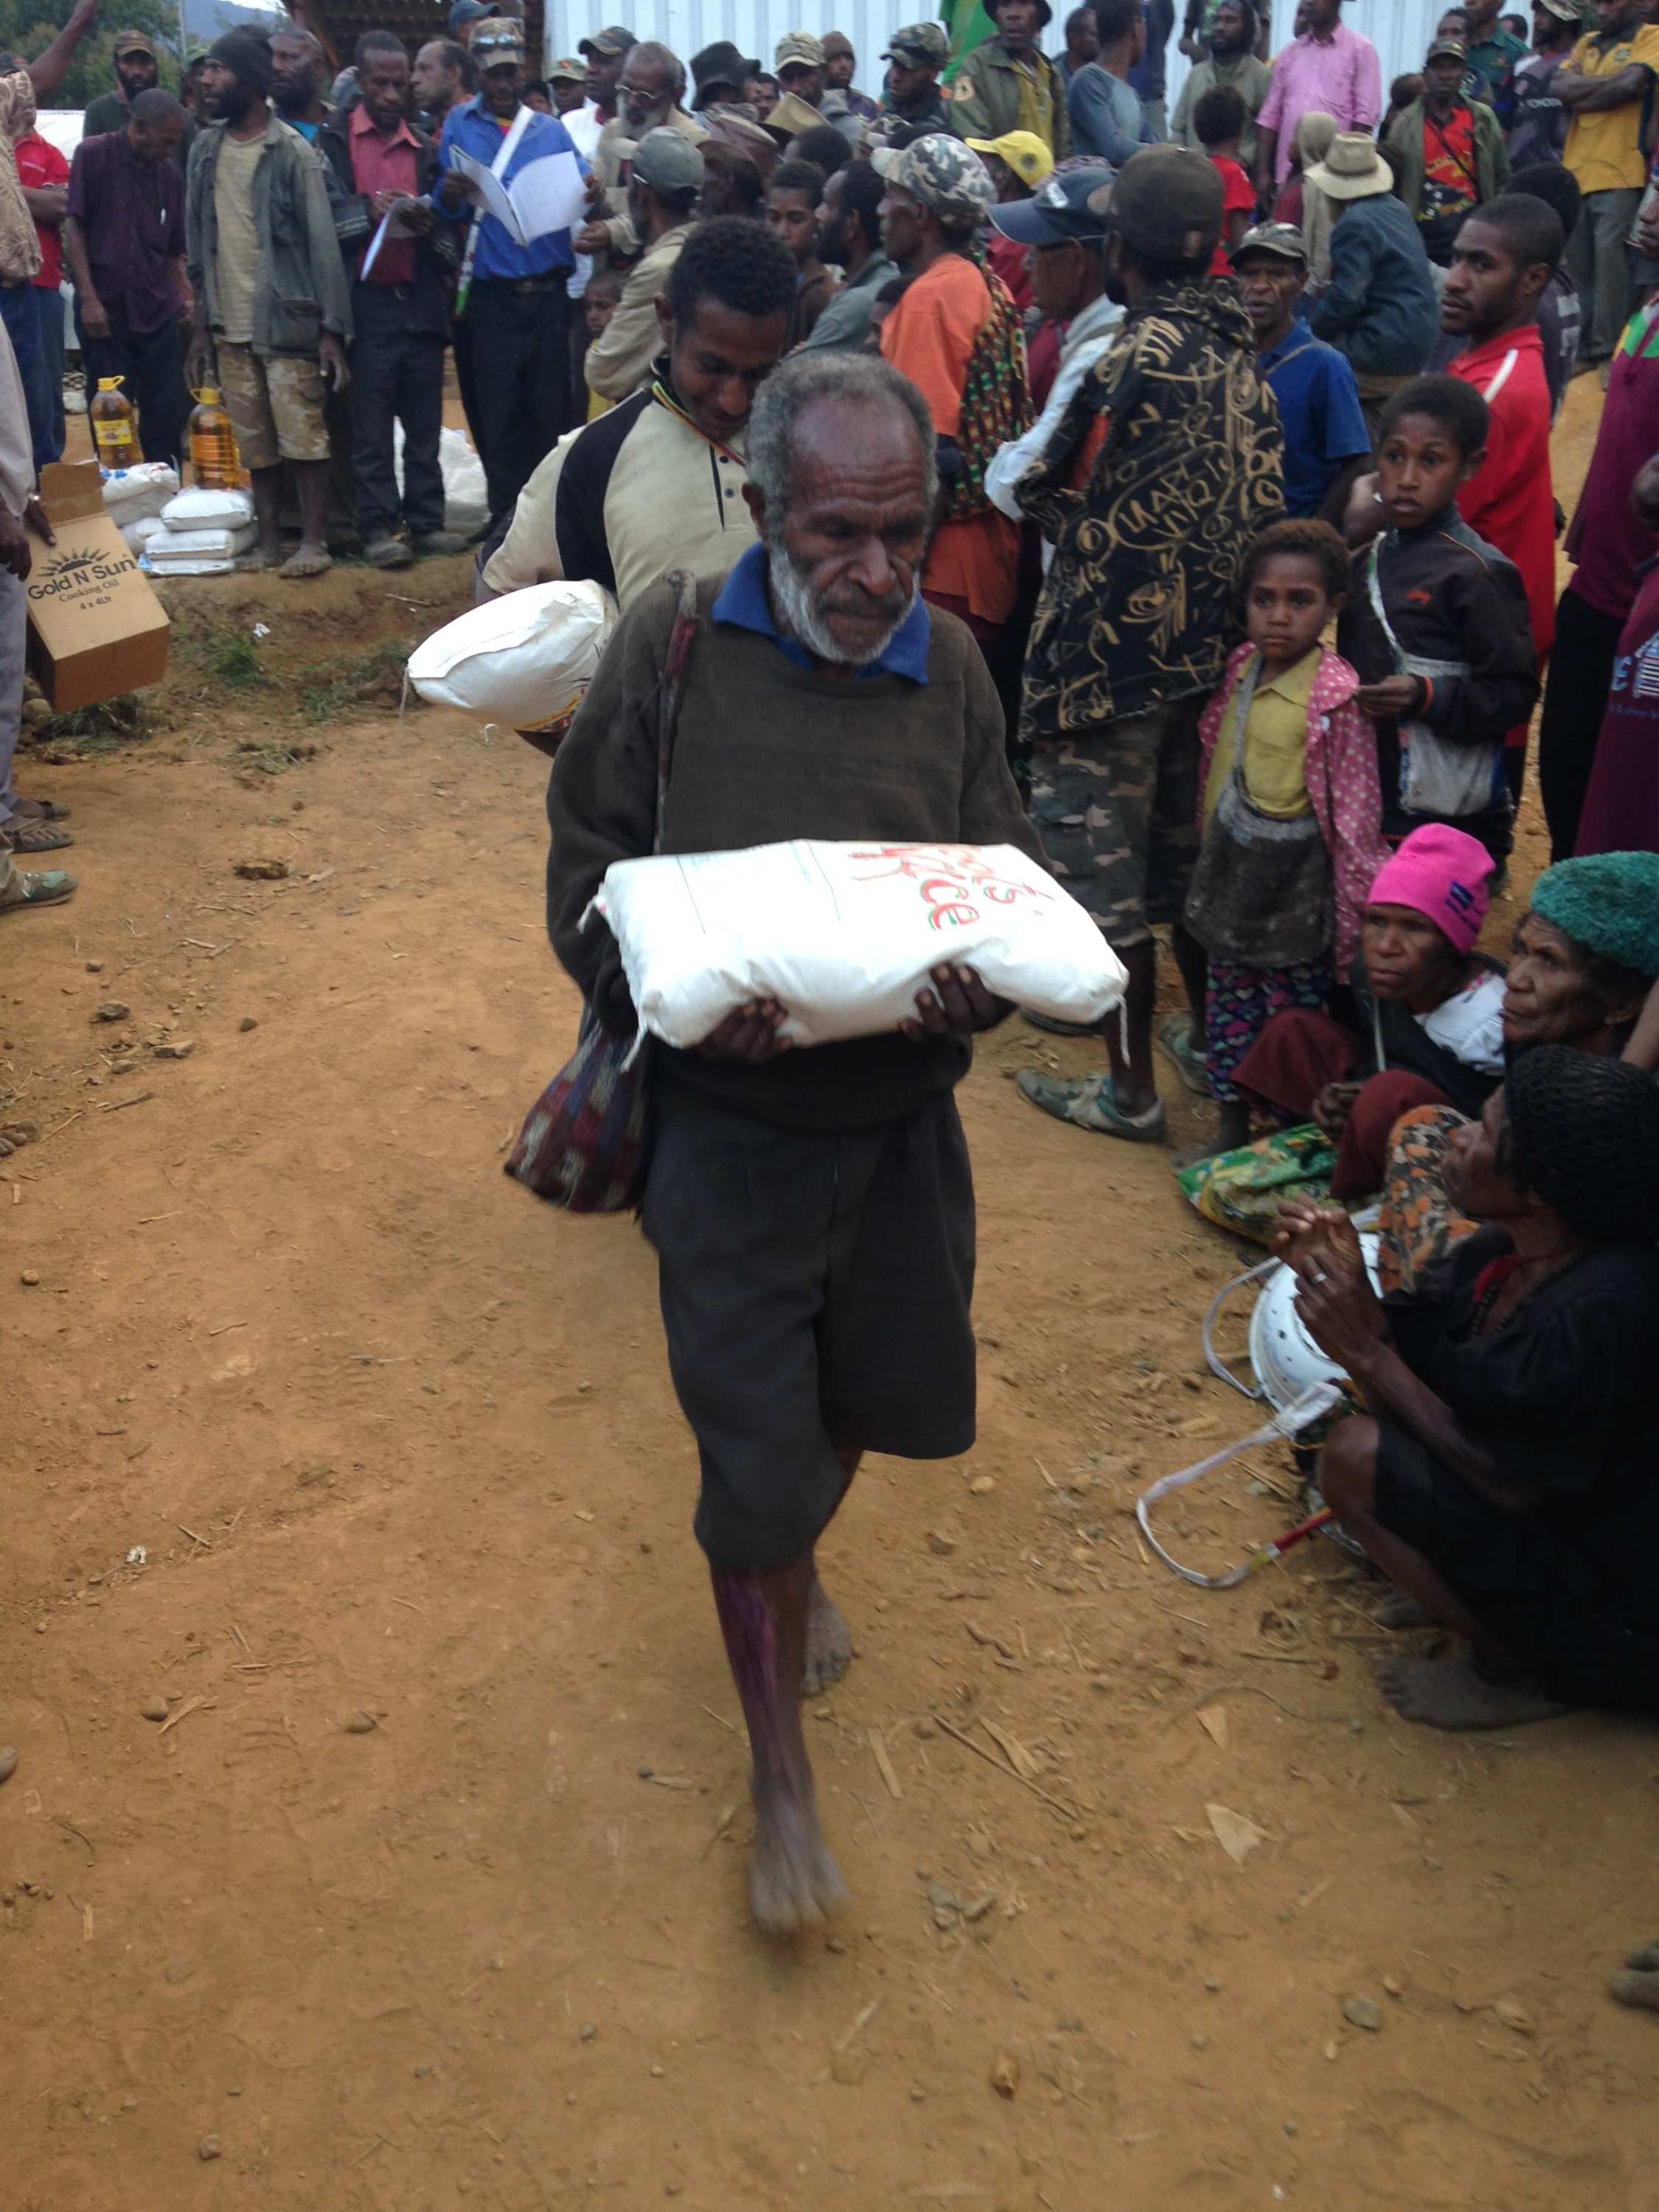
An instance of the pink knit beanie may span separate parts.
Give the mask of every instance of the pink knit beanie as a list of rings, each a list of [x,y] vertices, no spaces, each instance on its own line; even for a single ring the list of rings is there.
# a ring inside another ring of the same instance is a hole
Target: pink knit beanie
[[[1493,865],[1486,848],[1473,836],[1447,825],[1428,824],[1410,833],[1377,874],[1369,892],[1369,905],[1396,905],[1414,910],[1429,919],[1460,952],[1468,952],[1478,938],[1489,907],[1489,876]]]

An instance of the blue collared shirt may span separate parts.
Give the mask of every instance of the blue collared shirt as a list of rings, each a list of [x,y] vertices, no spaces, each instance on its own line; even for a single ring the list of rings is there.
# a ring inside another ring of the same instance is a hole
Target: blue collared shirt
[[[497,219],[486,215],[482,221],[472,274],[474,280],[520,280],[574,270],[574,254],[568,229],[543,234],[526,248],[519,246]],[[500,156],[504,132],[480,95],[452,111],[445,121],[438,156],[441,176],[451,167],[455,145],[487,167]],[[562,122],[533,112],[501,179],[509,183],[530,162],[557,153],[577,151]],[[459,216],[450,216],[443,200],[434,194],[438,215],[453,221],[471,222],[473,204],[465,203]],[[585,174],[588,166],[578,161]]]
[[[803,667],[811,668],[811,657],[802,645],[779,634],[772,612],[768,587],[768,552],[763,544],[750,546],[735,564],[711,608],[713,621],[742,627],[772,641],[781,652]],[[854,672],[861,678],[895,674],[921,686],[927,684],[932,624],[927,604],[918,596],[897,631],[874,663]]]

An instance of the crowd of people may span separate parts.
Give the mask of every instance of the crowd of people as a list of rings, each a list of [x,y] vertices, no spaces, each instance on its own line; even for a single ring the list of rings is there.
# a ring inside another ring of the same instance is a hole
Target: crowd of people
[[[1376,52],[1331,0],[1305,0],[1278,52],[1251,0],[1191,0],[1179,37],[1194,65],[1165,122],[1172,0],[1091,0],[1048,54],[1049,0],[987,0],[992,33],[956,69],[942,24],[896,31],[876,98],[844,36],[787,33],[765,67],[725,40],[690,57],[609,27],[532,81],[517,16],[458,0],[441,40],[367,34],[324,100],[325,54],[307,30],[228,33],[165,92],[148,40],[116,40],[117,86],[59,184],[25,182],[29,106],[63,47],[0,74],[0,118],[20,179],[0,210],[13,414],[1,451],[0,694],[20,663],[30,466],[59,449],[35,281],[60,230],[88,373],[125,377],[149,458],[179,458],[185,383],[215,375],[252,478],[262,562],[300,579],[326,568],[342,460],[364,558],[384,567],[452,550],[438,453],[447,349],[489,494],[474,572],[480,599],[556,579],[601,586],[621,620],[552,773],[549,930],[599,1031],[631,1036],[636,1018],[613,945],[585,916],[612,861],[808,837],[1011,844],[1043,860],[1097,924],[1128,979],[1093,1073],[1019,1072],[1030,1105],[1086,1133],[1164,1143],[1158,1048],[1217,1117],[1183,1182],[1212,1218],[1280,1237],[1312,1332],[1365,1399],[1324,1453],[1325,1494],[1382,1570],[1472,1646],[1474,1664],[1387,1674],[1400,1711],[1440,1726],[1507,1725],[1568,1702],[1659,1705],[1659,1613],[1638,1576],[1653,1516],[1644,1360],[1659,1355],[1659,198],[1646,167],[1659,35],[1633,0],[1535,0],[1530,40],[1488,0],[1450,9],[1385,102]],[[814,1552],[865,1451],[955,1455],[973,1434],[973,1190],[952,1097],[976,1034],[1009,1015],[969,968],[941,964],[899,1033],[792,1053],[784,1006],[744,1006],[693,1052],[655,1050],[645,1231],[658,1251],[672,1370],[702,1461],[697,1526],[755,1754],[757,1918],[787,1929],[836,1907],[842,1887],[817,1821],[797,1693],[847,1663],[847,1632],[817,1577]],[[1553,851],[1504,965],[1476,944],[1504,883],[1540,691],[1540,775]],[[1566,543],[1575,576],[1558,601],[1550,428],[1580,372],[1606,386],[1596,453]],[[572,218],[521,240],[485,207],[468,162],[504,185],[565,154],[582,179]],[[0,817],[14,852],[65,843],[61,806],[18,799],[5,775]],[[1341,1200],[1382,1201],[1385,1297],[1371,1291]],[[1158,931],[1166,929],[1187,1010],[1158,1024]],[[16,872],[0,906],[49,902],[70,879]],[[301,538],[280,539],[291,483]]]

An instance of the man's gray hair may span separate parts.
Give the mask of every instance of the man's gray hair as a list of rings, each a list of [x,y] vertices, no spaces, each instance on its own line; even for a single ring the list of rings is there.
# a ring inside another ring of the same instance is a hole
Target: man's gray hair
[[[901,412],[912,422],[922,450],[926,475],[926,504],[931,525],[938,487],[935,428],[927,401],[914,383],[878,356],[829,350],[808,351],[787,358],[762,385],[750,417],[747,439],[747,473],[764,497],[769,534],[781,524],[799,477],[793,451],[800,417],[811,404],[824,399],[864,407],[887,407]]]
[[[684,64],[672,50],[660,42],[648,40],[637,42],[630,51],[629,58],[637,62],[650,62],[660,65],[665,73],[666,84],[672,91],[675,105],[682,105],[687,87],[687,75]]]

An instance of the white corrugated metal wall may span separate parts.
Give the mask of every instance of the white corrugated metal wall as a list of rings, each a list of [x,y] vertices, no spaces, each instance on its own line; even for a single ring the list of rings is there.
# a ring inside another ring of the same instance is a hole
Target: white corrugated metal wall
[[[789,29],[842,30],[851,39],[859,56],[859,84],[873,95],[879,95],[882,66],[878,57],[892,30],[932,12],[921,0],[548,0],[549,55],[572,52],[580,38],[611,22],[626,23],[639,37],[661,40],[685,59],[713,40],[730,38],[744,52],[760,54],[768,63],[780,37]],[[1398,74],[1419,68],[1445,0],[1347,0],[1345,20],[1379,48],[1385,100],[1388,84]],[[1274,0],[1274,47],[1288,40],[1296,0]],[[1171,44],[1170,94],[1171,106],[1187,66]],[[1060,45],[1058,20],[1044,41],[1052,51]],[[1067,0],[1053,0],[1058,19],[1063,17]]]

